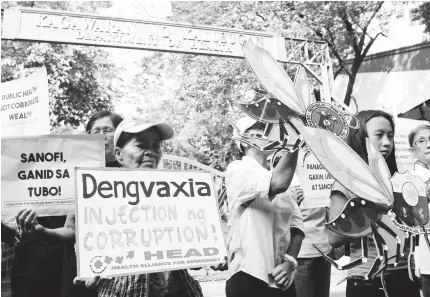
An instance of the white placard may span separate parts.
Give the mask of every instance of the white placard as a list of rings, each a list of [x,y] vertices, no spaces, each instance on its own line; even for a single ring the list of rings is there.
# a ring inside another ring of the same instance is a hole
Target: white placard
[[[1,177],[2,183],[1,187],[2,217],[14,216],[23,208],[34,208],[39,216],[64,215],[74,213],[75,207],[75,199],[74,170],[76,166],[99,167],[105,167],[105,151],[104,138],[100,135],[85,135],[50,135],[7,138],[2,138],[1,149]]]
[[[115,276],[174,270],[213,265],[221,262],[226,255],[226,249],[211,174],[203,172],[179,171],[108,169],[89,169],[77,168],[76,173],[77,199],[76,211],[78,270],[78,276],[85,278],[96,275],[107,276]]]
[[[1,84],[1,113],[2,137],[15,136],[26,136],[50,134],[49,104],[48,81],[46,68],[43,66],[32,74],[24,78],[2,83]]]
[[[300,179],[300,185],[304,193],[304,197],[302,204],[302,208],[312,208],[325,207],[330,205],[330,199],[331,187],[334,181],[332,177],[312,153],[308,154],[301,150],[299,154],[297,173]]]

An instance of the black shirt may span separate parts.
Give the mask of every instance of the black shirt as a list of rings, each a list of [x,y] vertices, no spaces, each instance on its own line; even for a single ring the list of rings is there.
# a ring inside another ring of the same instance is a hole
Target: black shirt
[[[15,249],[15,262],[12,269],[12,275],[16,277],[26,277],[38,280],[43,280],[60,279],[63,262],[63,246],[60,244],[55,244],[36,238],[27,238],[23,236],[20,242]],[[38,222],[44,227],[52,229],[63,227],[65,222],[66,216],[51,216],[38,218]]]

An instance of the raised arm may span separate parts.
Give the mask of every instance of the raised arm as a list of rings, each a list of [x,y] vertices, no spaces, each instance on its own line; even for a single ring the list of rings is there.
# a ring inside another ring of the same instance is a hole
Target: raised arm
[[[285,152],[273,170],[272,178],[270,184],[269,196],[272,200],[277,194],[285,192],[289,187],[295,173],[298,156],[298,150],[292,153]]]

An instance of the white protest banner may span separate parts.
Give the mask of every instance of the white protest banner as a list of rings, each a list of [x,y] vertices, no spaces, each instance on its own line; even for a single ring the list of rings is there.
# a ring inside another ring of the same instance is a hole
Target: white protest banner
[[[300,179],[300,186],[302,187],[304,194],[304,198],[301,206],[306,209],[311,208],[325,207],[330,205],[330,199],[331,187],[334,181],[334,180],[312,153],[307,154],[302,149],[299,153],[299,157],[297,167],[297,173]]]
[[[39,216],[74,214],[75,195],[74,170],[76,166],[105,167],[105,151],[104,138],[100,135],[84,135],[50,135],[7,138],[2,138],[1,149],[1,188],[2,216],[14,216],[23,208],[34,208]]]
[[[174,270],[213,265],[222,262],[226,254],[226,250],[211,173],[188,171],[134,170],[122,169],[98,169],[76,168],[77,199],[76,208],[76,231],[78,267],[78,276],[84,278],[92,277],[96,275],[107,276],[115,276]]]
[[[50,130],[49,105],[48,81],[46,68],[44,66],[27,77],[3,83],[1,83],[1,115],[2,137],[27,136],[49,134]]]
[[[409,145],[408,136],[411,130],[415,128],[420,125],[429,124],[429,122],[425,121],[421,121],[402,118],[395,118],[395,134],[394,138],[395,148],[395,154],[399,172],[403,173],[409,170],[413,170],[416,159],[411,150]]]

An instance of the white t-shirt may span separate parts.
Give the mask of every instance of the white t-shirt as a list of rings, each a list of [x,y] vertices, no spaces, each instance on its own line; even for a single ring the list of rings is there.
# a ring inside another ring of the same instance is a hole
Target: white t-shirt
[[[302,244],[298,258],[312,258],[321,257],[321,255],[318,251],[313,245],[314,243],[323,253],[327,254],[331,252],[332,248],[329,243],[327,230],[325,226],[326,220],[326,213],[327,211],[325,207],[311,208],[303,208],[303,202],[300,206],[300,210],[303,217],[304,230],[306,235],[302,242]],[[300,178],[295,174],[290,186],[300,186]]]
[[[277,288],[275,282],[270,276],[273,269],[284,261],[283,257],[288,249],[291,237],[290,228],[295,227],[303,231],[303,219],[297,204],[294,199],[288,191],[277,195],[271,202],[268,197],[272,172],[264,168],[253,159],[245,156],[241,161],[235,161],[229,164],[226,173],[226,185],[229,207],[231,227],[234,231],[229,246],[229,272],[231,278],[236,272],[242,271],[267,283],[270,287]],[[233,252],[234,258],[230,259]]]

